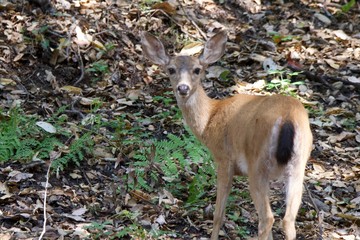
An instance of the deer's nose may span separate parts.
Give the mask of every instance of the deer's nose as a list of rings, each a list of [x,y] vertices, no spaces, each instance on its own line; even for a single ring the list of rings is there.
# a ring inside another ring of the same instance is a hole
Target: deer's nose
[[[177,89],[179,93],[179,94],[184,96],[188,95],[190,90],[189,86],[185,84],[182,84],[178,86]]]

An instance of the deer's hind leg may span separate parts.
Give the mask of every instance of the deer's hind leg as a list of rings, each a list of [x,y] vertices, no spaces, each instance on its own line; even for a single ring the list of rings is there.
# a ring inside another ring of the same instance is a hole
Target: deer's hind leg
[[[267,174],[262,174],[260,170],[249,174],[249,181],[250,193],[255,206],[256,210],[258,214],[259,221],[258,226],[258,240],[273,240],[272,233],[272,228],[274,221],[274,217],[271,208],[269,198],[269,182],[270,180]]]

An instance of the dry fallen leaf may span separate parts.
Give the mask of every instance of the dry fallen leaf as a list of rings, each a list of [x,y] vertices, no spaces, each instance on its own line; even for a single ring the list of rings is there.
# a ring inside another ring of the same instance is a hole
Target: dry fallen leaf
[[[355,76],[350,76],[347,78],[349,82],[356,83],[358,83],[359,85],[360,81],[360,78],[354,77]]]
[[[203,48],[203,43],[197,42],[193,42],[183,47],[179,54],[180,55],[193,55],[197,54],[201,52]]]
[[[12,182],[19,182],[23,180],[29,179],[29,178],[33,177],[33,174],[29,173],[25,173],[15,170],[11,172],[7,175],[10,177],[9,181]]]
[[[172,15],[176,13],[176,10],[170,3],[166,2],[160,2],[162,3],[157,3],[152,6],[152,9],[158,9],[163,11],[168,14]]]
[[[340,67],[341,66],[334,61],[335,60],[329,59],[325,59],[323,60],[333,68],[335,69],[339,69]]]
[[[55,127],[51,124],[46,122],[41,121],[37,121],[39,122],[35,122],[37,123],[35,124],[44,130],[49,133],[56,133],[57,131]]]
[[[13,80],[8,78],[0,78],[0,84],[5,86],[9,85],[10,86],[15,86],[16,84],[17,83]]]
[[[62,90],[71,94],[80,95],[82,94],[82,89],[77,87],[71,86],[64,86],[59,89]]]
[[[87,208],[85,207],[81,207],[83,208],[75,209],[72,213],[72,215],[74,215],[78,216],[82,215],[87,212]]]
[[[346,131],[343,132],[338,135],[333,135],[328,137],[329,142],[332,143],[340,142],[354,137],[355,135],[355,133],[349,132],[344,132]]]

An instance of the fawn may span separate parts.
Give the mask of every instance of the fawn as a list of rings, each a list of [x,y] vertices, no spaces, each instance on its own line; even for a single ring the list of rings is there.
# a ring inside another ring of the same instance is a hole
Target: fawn
[[[312,135],[307,112],[301,102],[291,97],[280,95],[260,96],[241,94],[222,100],[211,99],[206,94],[201,84],[201,80],[208,65],[213,63],[220,59],[224,53],[227,40],[227,35],[225,31],[220,31],[206,42],[203,52],[199,57],[187,56],[169,56],[160,40],[145,31],[141,35],[143,53],[150,61],[163,67],[170,79],[177,103],[187,124],[198,139],[211,151],[217,167],[217,192],[211,239],[217,240],[225,213],[226,202],[231,188],[234,175],[248,175],[250,193],[259,217],[258,230],[258,239],[265,240],[272,240],[272,227],[274,219],[269,200],[269,182],[283,177],[286,187],[286,211],[283,221],[284,234],[287,240],[296,239],[295,220],[301,202],[303,182],[306,163],[310,155],[312,144]]]

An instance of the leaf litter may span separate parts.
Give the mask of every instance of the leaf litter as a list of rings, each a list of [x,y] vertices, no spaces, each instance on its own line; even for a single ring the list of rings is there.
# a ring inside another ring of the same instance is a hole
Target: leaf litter
[[[38,127],[54,135],[58,131],[47,119],[62,106],[71,106],[63,113],[67,120],[65,130],[77,136],[81,127],[97,120],[89,111],[97,106],[103,122],[125,113],[124,130],[139,126],[143,132],[153,132],[163,138],[163,132],[181,133],[182,123],[167,117],[159,122],[151,119],[156,113],[169,111],[164,105],[158,106],[153,97],[171,90],[158,67],[149,65],[142,56],[139,41],[139,32],[145,30],[160,34],[168,48],[176,52],[182,50],[188,54],[197,54],[201,49],[200,43],[220,28],[228,28],[229,40],[228,49],[220,64],[211,68],[204,83],[211,96],[220,98],[236,92],[262,93],[272,76],[263,67],[263,60],[268,58],[277,69],[301,72],[293,81],[302,80],[303,85],[295,86],[309,110],[314,138],[314,150],[307,166],[303,203],[297,221],[299,239],[360,239],[360,99],[360,37],[359,6],[355,5],[345,12],[341,1],[328,1],[326,5],[313,1],[286,2],[278,1],[256,1],[250,6],[241,1],[170,1],[161,3],[121,1],[51,1],[51,7],[39,8],[37,4],[22,4],[18,1],[1,1],[0,8],[2,15],[0,82],[0,119],[7,119],[5,112],[15,106],[20,106],[26,115],[39,115]],[[159,183],[153,192],[142,190],[129,190],[126,185],[137,180],[133,163],[134,145],[109,145],[105,130],[94,137],[96,153],[81,163],[81,167],[70,166],[67,171],[55,174],[50,178],[46,211],[48,217],[46,238],[82,239],[97,233],[96,229],[113,235],[138,226],[164,232],[160,239],[200,239],[210,235],[212,205],[214,201],[215,187],[209,192],[206,209],[192,209],[184,206],[187,197],[180,199]],[[39,160],[36,153],[32,162],[9,162],[0,165],[0,239],[27,239],[39,236],[44,219],[42,215],[46,166],[45,159]],[[234,239],[239,236],[235,226],[242,225],[252,237],[257,227],[254,208],[250,200],[241,197],[239,191],[247,191],[246,179],[234,183],[234,204],[230,204],[223,234],[224,239]],[[273,209],[282,209],[282,187],[274,184]],[[68,150],[66,146],[50,154],[55,159]],[[282,239],[280,226],[275,224],[274,239]],[[139,125],[137,111],[150,118]],[[151,239],[146,235],[123,235],[135,239]],[[145,170],[154,169],[161,175],[156,162]],[[217,81],[223,71],[231,73]],[[236,216],[243,216],[244,220],[236,221]],[[283,215],[276,213],[277,220]],[[164,175],[162,181],[168,181]]]

